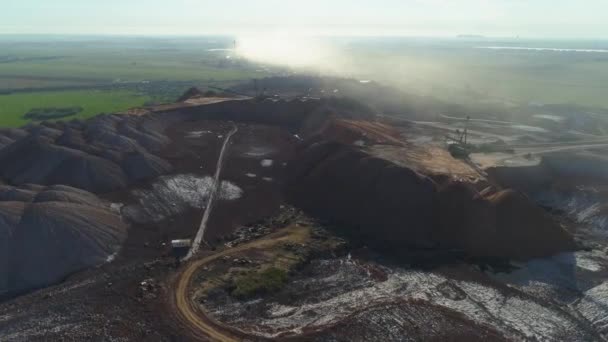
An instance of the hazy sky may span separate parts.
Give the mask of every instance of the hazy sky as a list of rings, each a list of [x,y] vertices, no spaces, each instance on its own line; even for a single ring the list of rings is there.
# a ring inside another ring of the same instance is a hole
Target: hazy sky
[[[0,0],[0,33],[113,34],[153,35],[158,34],[174,35],[179,34],[197,35],[208,34],[240,34],[253,31],[284,31],[311,34],[342,35],[392,35],[451,36],[459,34],[478,34],[503,36],[608,38],[608,0],[305,0],[299,1],[283,0],[39,0]]]

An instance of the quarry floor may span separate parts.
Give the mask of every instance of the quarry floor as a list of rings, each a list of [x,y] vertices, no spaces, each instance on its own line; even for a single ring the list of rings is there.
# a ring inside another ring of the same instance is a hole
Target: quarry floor
[[[213,174],[223,138],[231,128],[230,122],[198,120],[174,125],[167,130],[173,142],[162,155],[178,170],[173,176],[136,185],[124,191],[108,194],[105,198],[141,215],[141,221],[130,228],[127,242],[114,260],[96,268],[74,274],[61,284],[0,303],[0,341],[99,340],[183,341],[204,339],[231,340],[245,337],[255,340],[277,339],[327,341],[401,340],[407,335],[412,340],[458,340],[462,341],[515,340],[605,340],[607,331],[608,293],[605,280],[608,276],[608,255],[600,247],[517,264],[500,269],[491,264],[463,262],[423,267],[393,260],[362,246],[308,256],[306,262],[293,271],[285,287],[280,292],[238,301],[224,294],[201,303],[200,288],[207,286],[212,269],[246,271],[258,262],[263,263],[285,245],[314,244],[315,238],[303,241],[310,227],[299,225],[302,219],[290,217],[266,232],[226,246],[227,242],[240,238],[239,229],[282,214],[288,206],[282,190],[286,181],[286,169],[296,154],[297,138],[284,129],[263,125],[237,123],[239,129],[229,145],[222,177],[222,195],[210,218],[206,240],[210,243],[192,263],[179,265],[171,255],[167,242],[173,239],[194,238],[206,203],[204,187]],[[449,158],[441,146],[442,135],[423,130],[407,136],[407,148],[387,145],[366,147],[369,153],[413,168],[424,173],[448,174],[471,181],[483,180],[483,175],[466,163]],[[334,235],[330,229],[319,222],[317,229],[323,231],[322,240]],[[254,264],[242,265],[234,259],[254,260]],[[184,203],[176,208],[171,203]]]
[[[123,205],[123,214],[127,211],[144,213],[140,222],[132,225],[126,242],[120,252],[107,264],[69,276],[64,283],[6,301],[1,305],[0,328],[2,340],[40,340],[72,338],[78,340],[121,338],[132,340],[183,340],[180,327],[175,327],[175,321],[158,313],[167,312],[166,301],[170,293],[169,280],[176,272],[177,266],[167,243],[172,239],[195,238],[207,199],[204,187],[211,184],[206,180],[213,174],[223,138],[232,127],[230,122],[198,120],[174,125],[167,130],[173,142],[162,154],[176,169],[175,174],[150,182],[137,184],[126,190],[105,195],[106,199]],[[211,215],[205,237],[211,246],[222,246],[225,238],[242,225],[275,215],[284,203],[282,190],[287,163],[293,157],[296,138],[286,131],[275,127],[252,124],[238,124],[239,129],[228,146],[224,169],[221,175],[227,194],[219,199]],[[210,246],[205,246],[200,254],[213,253]],[[147,212],[155,215],[146,217]]]

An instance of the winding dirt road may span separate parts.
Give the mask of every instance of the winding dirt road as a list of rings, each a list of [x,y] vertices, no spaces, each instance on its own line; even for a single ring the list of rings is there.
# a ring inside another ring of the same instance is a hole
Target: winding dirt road
[[[279,244],[289,239],[289,235],[285,235],[285,231],[281,231],[259,240],[255,240],[236,247],[230,248],[187,264],[177,276],[174,286],[173,308],[175,312],[175,316],[184,328],[186,328],[194,338],[204,341],[240,341],[251,335],[234,327],[229,327],[213,319],[202,310],[198,303],[192,300],[190,293],[190,286],[197,271],[203,266],[220,258],[251,249],[257,249]],[[256,340],[260,340],[260,337],[255,337]]]

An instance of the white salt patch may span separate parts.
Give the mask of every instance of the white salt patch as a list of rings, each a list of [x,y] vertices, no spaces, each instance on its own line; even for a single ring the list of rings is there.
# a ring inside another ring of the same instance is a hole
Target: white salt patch
[[[265,181],[270,182],[274,181],[273,180],[273,178],[267,177],[266,177],[261,178]]]
[[[359,147],[363,147],[365,146],[365,142],[362,140],[358,140],[354,142],[354,145]]]
[[[335,324],[345,319],[354,312],[358,312],[375,304],[390,303],[404,299],[419,299],[454,310],[483,325],[491,326],[516,340],[583,340],[588,337],[580,328],[578,321],[564,311],[554,309],[550,306],[545,307],[533,300],[503,292],[499,289],[473,282],[448,280],[439,274],[405,269],[391,269],[385,282],[375,282],[369,277],[366,269],[347,259],[340,259],[318,265],[319,269],[327,268],[333,271],[307,280],[293,282],[299,287],[305,284],[324,290],[323,295],[317,298],[309,298],[305,301],[291,306],[272,301],[267,302],[266,313],[254,318],[255,322],[244,322],[242,316],[237,313],[250,303],[230,304],[217,308],[214,313],[233,312],[231,323],[248,325],[252,323],[259,328],[255,333],[265,337],[275,337],[282,333],[307,329],[313,329]],[[446,281],[465,295],[460,299],[453,299],[440,290]],[[594,290],[590,294],[601,301],[608,298],[608,284],[606,287]],[[588,312],[601,316],[601,304],[589,308]]]
[[[577,267],[593,272],[598,272],[602,270],[603,268],[601,264],[595,260],[581,253],[577,253],[576,256],[576,263]]]
[[[427,144],[432,142],[433,141],[433,137],[429,136],[420,136],[415,138],[409,139],[407,140],[415,144]],[[471,140],[470,138],[469,140]]]
[[[111,211],[113,211],[115,213],[119,214],[121,213],[121,209],[125,206],[124,205],[123,203],[111,203],[110,206]]]
[[[268,147],[256,147],[254,146],[249,148],[249,150],[244,154],[251,157],[262,157],[273,153],[276,151],[272,148]]]
[[[585,292],[585,296],[576,304],[576,307],[581,314],[593,324],[595,328],[601,331],[608,331],[608,282],[605,282]]]
[[[243,192],[243,190],[234,184],[230,182],[226,181],[222,181],[221,183],[220,194],[220,198],[226,200],[235,200],[241,197]]]
[[[113,262],[115,259],[118,253],[118,251],[110,255],[106,258],[106,262],[109,263]]]
[[[293,307],[286,306],[276,303],[274,303],[268,312],[270,316],[270,317],[274,318],[278,317],[282,317],[294,314],[297,309]]]
[[[533,117],[543,119],[557,122],[561,122],[565,120],[565,118],[560,116],[553,115],[539,114],[535,114],[537,115],[533,115]]]
[[[250,178],[256,178],[257,176],[256,174],[250,173],[246,173],[245,175]]]
[[[210,131],[190,131],[186,136],[186,138],[199,138],[203,136],[204,134],[208,134],[213,133]]]
[[[511,125],[512,128],[529,132],[533,132],[544,133],[548,131],[544,128],[532,126],[526,125]]]
[[[265,159],[263,160],[262,160],[260,164],[261,164],[262,167],[271,167],[273,165],[274,161],[270,159]]]
[[[134,208],[130,207],[127,208],[127,212],[133,212],[134,209],[138,212],[143,213],[146,217],[155,221],[159,221],[165,218],[179,214],[190,208],[202,209],[206,206],[213,186],[213,178],[209,176],[200,177],[193,175],[175,175],[173,176],[161,177],[152,186],[152,190],[136,190],[132,192],[139,199],[139,206]],[[240,198],[243,192],[237,185],[227,181],[222,181],[220,188],[219,198],[226,200],[234,200]]]

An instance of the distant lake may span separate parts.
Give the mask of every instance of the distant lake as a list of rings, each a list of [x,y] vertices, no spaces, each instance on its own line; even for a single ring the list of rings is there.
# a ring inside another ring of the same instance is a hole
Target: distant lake
[[[562,48],[538,47],[528,47],[506,46],[489,46],[485,47],[475,47],[479,49],[503,50],[517,50],[540,51],[563,52],[574,52],[595,53],[608,53],[608,50],[604,49],[584,49]]]

